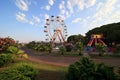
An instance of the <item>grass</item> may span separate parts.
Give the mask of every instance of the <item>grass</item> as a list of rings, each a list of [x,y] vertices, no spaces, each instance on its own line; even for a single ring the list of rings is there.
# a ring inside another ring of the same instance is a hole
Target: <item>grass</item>
[[[6,70],[7,69],[11,67],[13,67],[21,63],[28,63],[38,70],[39,73],[38,74],[36,77],[36,80],[65,80],[65,74],[67,73],[67,69],[69,68],[65,67],[59,66],[48,64],[43,63],[32,61],[30,61],[26,59],[16,59],[18,60],[14,63],[8,64],[8,65],[1,68],[0,67],[0,71]]]

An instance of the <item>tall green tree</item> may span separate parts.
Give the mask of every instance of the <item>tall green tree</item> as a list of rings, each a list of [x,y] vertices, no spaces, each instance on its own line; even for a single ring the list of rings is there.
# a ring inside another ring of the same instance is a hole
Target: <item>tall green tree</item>
[[[46,47],[46,50],[50,53],[51,53],[53,49],[53,45],[50,43],[48,43]]]
[[[83,47],[83,43],[81,42],[77,42],[75,46],[76,50],[78,51],[79,55],[84,55],[82,53]]]
[[[64,46],[60,46],[59,50],[62,55],[66,52],[66,48]]]
[[[77,44],[75,43],[80,41],[84,43],[85,39],[83,35],[79,34],[80,35],[72,35],[68,37],[67,41],[68,43]]]
[[[99,52],[99,56],[103,56],[105,52],[105,46],[101,44],[96,44],[98,45],[95,45],[96,50]]]
[[[86,37],[87,43],[90,39],[91,34],[103,34],[103,40],[106,44],[107,42],[107,45],[112,46],[113,43],[118,44],[120,44],[120,39],[119,41],[120,37],[120,33],[119,35],[120,31],[120,22],[118,23],[114,23],[101,26],[88,31],[86,34]]]

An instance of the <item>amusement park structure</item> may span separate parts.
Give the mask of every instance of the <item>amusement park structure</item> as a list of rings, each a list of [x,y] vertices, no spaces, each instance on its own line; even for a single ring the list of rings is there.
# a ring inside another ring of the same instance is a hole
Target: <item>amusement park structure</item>
[[[103,35],[104,34],[93,34],[92,33],[91,38],[87,45],[87,50],[90,51],[92,50],[92,45],[94,42],[94,45],[101,44],[106,47],[107,45],[102,41]]]
[[[46,33],[46,42],[57,43],[65,43],[66,40],[65,40],[67,36],[67,28],[64,22],[64,20],[63,20],[58,16],[56,17],[52,16],[48,19],[46,19],[46,23],[44,27],[45,28],[44,32]]]

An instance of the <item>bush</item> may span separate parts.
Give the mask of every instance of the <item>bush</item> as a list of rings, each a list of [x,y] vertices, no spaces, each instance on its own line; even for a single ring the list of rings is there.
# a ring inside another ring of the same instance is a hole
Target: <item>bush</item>
[[[116,53],[119,53],[120,51],[120,45],[119,43],[116,47]]]
[[[78,55],[83,55],[82,51],[83,49],[83,43],[81,42],[76,42],[75,49],[76,47],[76,51],[80,54]]]
[[[47,43],[45,47],[46,47],[46,52],[47,50],[50,54],[51,53],[53,49],[53,45],[51,43]]]
[[[3,80],[35,80],[35,77],[37,73],[37,70],[33,68],[30,64],[25,63],[21,63],[21,64],[16,65],[18,66],[12,67],[4,71],[0,72],[0,79]]]
[[[105,52],[105,46],[101,44],[97,44],[95,47],[98,52],[99,52],[99,56],[103,56]]]
[[[110,67],[102,63],[98,64],[96,64],[91,60],[88,58],[84,57],[79,61],[81,62],[76,62],[73,64],[69,66],[68,72],[66,76],[68,80],[118,80],[114,72],[114,71],[113,67]]]
[[[65,47],[67,52],[71,52],[73,49],[73,45],[71,44],[67,44]]]
[[[9,46],[12,46],[10,45],[15,46],[16,45],[15,41],[11,38],[7,37],[8,38],[0,38],[0,51],[5,52]]]
[[[64,46],[60,46],[60,48],[59,49],[61,54],[64,54],[66,52],[66,48]]]
[[[8,54],[0,54],[0,67],[1,67],[7,64],[12,62],[12,55]]]
[[[18,57],[27,59],[28,57],[28,55],[24,53],[21,53],[16,56]]]
[[[17,54],[19,50],[17,47],[13,46],[9,46],[7,50],[10,54],[11,53]]]

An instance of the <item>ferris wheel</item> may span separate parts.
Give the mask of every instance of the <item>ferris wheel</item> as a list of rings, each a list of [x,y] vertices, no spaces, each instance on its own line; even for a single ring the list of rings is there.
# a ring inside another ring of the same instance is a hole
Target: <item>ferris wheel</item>
[[[45,28],[44,32],[46,33],[46,40],[47,42],[56,43],[57,42],[64,43],[67,36],[67,27],[64,22],[64,20],[61,20],[59,16],[56,17],[52,16],[48,19],[46,19],[46,23],[44,27]]]

